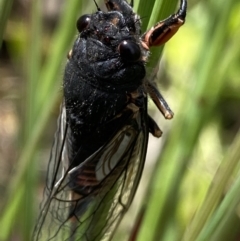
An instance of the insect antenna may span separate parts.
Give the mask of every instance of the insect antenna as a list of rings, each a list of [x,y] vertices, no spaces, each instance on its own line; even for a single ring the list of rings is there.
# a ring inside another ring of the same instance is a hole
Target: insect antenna
[[[96,6],[98,11],[102,11],[101,10],[96,1],[97,0],[93,0]]]

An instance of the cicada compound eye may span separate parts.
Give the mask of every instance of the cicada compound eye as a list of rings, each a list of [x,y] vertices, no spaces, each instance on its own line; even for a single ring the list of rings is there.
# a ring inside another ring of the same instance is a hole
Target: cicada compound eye
[[[122,59],[127,62],[135,62],[139,60],[141,56],[141,50],[139,46],[139,45],[132,41],[128,40],[125,40],[121,42],[118,47],[119,52]]]
[[[89,14],[84,14],[86,15],[83,15],[80,17],[79,18],[77,21],[76,25],[79,32],[81,32],[86,29],[89,25],[91,18]]]

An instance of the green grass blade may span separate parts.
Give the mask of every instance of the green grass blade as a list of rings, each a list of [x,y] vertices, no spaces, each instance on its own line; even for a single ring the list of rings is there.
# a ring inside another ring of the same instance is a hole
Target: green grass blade
[[[239,220],[236,222],[237,211],[240,200],[239,187],[240,189],[240,178],[238,178],[229,191],[225,195],[225,197],[218,208],[217,205],[224,194],[226,188],[226,184],[231,183],[232,174],[238,170],[239,174],[240,149],[240,130],[236,137],[234,142],[231,147],[228,154],[223,161],[213,180],[210,188],[202,207],[196,215],[192,223],[192,226],[187,234],[191,234],[192,231],[199,231],[201,230],[199,236],[194,235],[194,232],[192,234],[192,236],[187,235],[185,240],[190,240],[203,241],[208,240],[215,241],[222,241],[226,240],[230,231],[232,236],[234,235],[233,230],[240,226]],[[207,221],[207,217],[212,214],[209,221]],[[213,209],[217,207],[214,213],[213,214]],[[235,229],[235,236],[237,231],[239,231]],[[239,224],[236,226],[234,225]],[[196,229],[199,228],[200,230]]]

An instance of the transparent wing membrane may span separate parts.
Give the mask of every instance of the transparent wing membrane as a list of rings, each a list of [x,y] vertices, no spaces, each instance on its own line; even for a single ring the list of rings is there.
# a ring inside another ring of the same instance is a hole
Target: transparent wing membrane
[[[66,121],[65,109],[64,104],[58,122],[58,126],[48,168],[48,172],[47,185],[44,192],[44,200],[41,207],[41,213],[34,234],[34,240],[76,240],[87,241],[110,240],[111,235],[132,201],[134,195],[140,178],[144,163],[147,143],[147,130],[141,127],[142,123],[142,117],[139,112],[131,121],[137,122],[133,125],[125,125],[114,134],[111,140],[91,155],[83,162],[70,170],[70,164],[67,153],[67,142],[66,135],[68,128]]]

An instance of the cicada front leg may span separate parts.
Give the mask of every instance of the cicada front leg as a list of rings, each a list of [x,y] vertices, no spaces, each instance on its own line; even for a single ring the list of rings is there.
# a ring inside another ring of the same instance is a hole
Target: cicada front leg
[[[141,38],[143,43],[142,43],[145,48],[148,49],[152,46],[159,46],[167,42],[178,30],[184,23],[185,21],[187,7],[187,3],[186,0],[181,0],[181,4],[179,9],[176,14],[174,14],[164,20],[163,20],[159,22],[153,27],[145,33],[143,34]]]
[[[159,22],[153,27],[145,33],[142,35],[141,40],[142,47],[148,51],[152,46],[159,46],[165,43],[177,32],[180,27],[184,24],[186,15],[187,7],[187,1],[185,0],[181,0],[180,8],[179,9],[176,14],[174,14],[163,20]],[[146,80],[145,86],[151,98],[157,107],[166,119],[171,119],[174,115],[167,103],[157,88],[155,83],[152,81]]]

